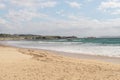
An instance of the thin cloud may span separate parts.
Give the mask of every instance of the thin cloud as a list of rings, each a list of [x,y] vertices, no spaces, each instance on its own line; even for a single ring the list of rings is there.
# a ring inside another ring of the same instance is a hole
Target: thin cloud
[[[57,3],[56,1],[52,1],[46,0],[47,1],[37,0],[11,0],[10,2],[15,5],[18,6],[30,8],[45,8],[54,7],[58,4]]]
[[[44,18],[49,17],[47,15],[42,13],[38,13],[38,12],[25,9],[21,9],[17,11],[13,10],[9,10],[8,14],[6,16],[7,19],[13,22],[21,23],[22,22],[26,22],[30,21],[35,18]]]
[[[74,1],[72,2],[67,1],[66,3],[71,7],[74,8],[81,8],[81,5],[83,5],[79,3]]]
[[[118,0],[108,0],[110,1],[105,1],[101,2],[101,3],[98,8],[99,10],[110,13],[111,14],[120,14],[120,10],[119,12],[120,8],[120,1]]]
[[[0,3],[0,9],[4,9],[6,6],[4,3]]]
[[[5,24],[6,22],[7,21],[2,18],[0,18],[0,24]]]

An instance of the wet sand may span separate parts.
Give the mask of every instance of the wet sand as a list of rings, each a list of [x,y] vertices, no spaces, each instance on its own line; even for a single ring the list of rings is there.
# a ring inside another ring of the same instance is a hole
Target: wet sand
[[[64,55],[62,56],[67,56],[72,58],[85,59],[92,60],[96,60],[106,62],[118,64],[120,64],[120,58],[118,57],[110,57],[97,55],[89,55],[82,53],[84,54],[80,53],[79,54],[77,53],[70,53],[64,52],[52,51],[55,52],[57,54]]]

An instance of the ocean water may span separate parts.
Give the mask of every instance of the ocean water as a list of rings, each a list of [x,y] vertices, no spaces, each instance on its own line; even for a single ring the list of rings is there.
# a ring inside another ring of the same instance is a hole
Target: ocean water
[[[59,51],[68,52],[74,54],[74,53],[77,54],[82,54],[97,55],[103,56],[116,57],[120,57],[120,38],[83,38],[81,39],[66,39],[52,40],[48,40],[32,41],[5,41],[5,43],[15,46],[19,47],[30,48],[43,49],[52,50]]]

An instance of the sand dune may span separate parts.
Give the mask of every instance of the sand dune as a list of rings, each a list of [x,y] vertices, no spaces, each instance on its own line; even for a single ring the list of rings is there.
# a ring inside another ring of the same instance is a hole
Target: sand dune
[[[39,50],[27,49],[23,49],[10,47],[4,46],[0,46],[0,80],[120,80],[120,66],[119,64],[115,64],[103,62],[92,60],[86,60],[73,58],[57,55],[49,51]]]

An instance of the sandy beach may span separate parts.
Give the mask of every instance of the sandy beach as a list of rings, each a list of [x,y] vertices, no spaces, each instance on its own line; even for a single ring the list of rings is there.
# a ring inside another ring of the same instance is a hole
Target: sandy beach
[[[89,59],[81,59],[69,57],[58,55],[50,51],[41,50],[27,49],[10,47],[1,45],[0,48],[0,80],[120,80],[120,64],[112,63],[101,61]]]

